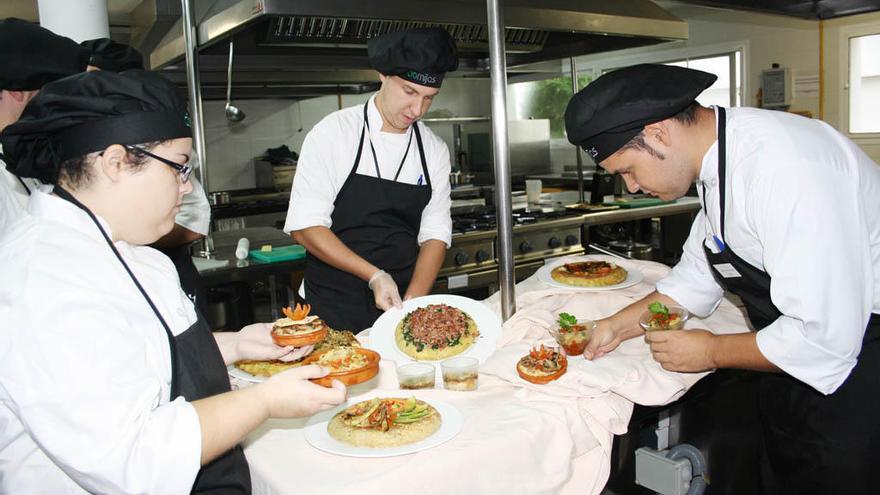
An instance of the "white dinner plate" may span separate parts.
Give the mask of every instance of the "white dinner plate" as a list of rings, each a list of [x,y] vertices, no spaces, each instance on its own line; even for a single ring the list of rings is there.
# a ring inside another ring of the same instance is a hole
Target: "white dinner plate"
[[[464,421],[463,416],[459,410],[450,404],[439,401],[425,401],[435,408],[441,416],[442,420],[440,428],[429,437],[418,442],[397,447],[385,448],[375,448],[357,447],[340,442],[330,436],[327,430],[329,420],[337,413],[358,402],[373,398],[368,396],[352,400],[343,405],[328,411],[323,412],[311,417],[307,422],[303,431],[306,441],[311,445],[319,450],[333,454],[352,457],[374,458],[398,456],[417,452],[435,447],[455,437],[461,431]]]
[[[549,261],[537,271],[537,276],[540,281],[547,285],[555,287],[584,291],[606,291],[620,289],[629,287],[641,282],[644,278],[644,274],[627,261],[609,256],[599,255],[585,255],[587,256],[570,257]],[[551,273],[554,268],[567,263],[583,262],[585,261],[604,261],[616,264],[627,270],[627,278],[620,283],[608,286],[598,287],[584,287],[574,286],[558,282],[552,278]]]
[[[233,364],[227,366],[227,370],[229,375],[233,377],[238,378],[242,380],[254,383],[259,383],[265,381],[268,377],[257,376],[253,375],[242,370],[238,368]]]
[[[457,295],[438,294],[414,298],[404,302],[402,310],[392,309],[383,313],[374,323],[370,332],[368,347],[376,351],[385,359],[394,361],[398,366],[408,363],[417,361],[407,355],[398,348],[395,339],[395,331],[400,321],[409,313],[416,309],[432,304],[446,304],[467,313],[474,321],[480,334],[472,346],[462,353],[455,356],[469,356],[477,358],[481,364],[495,352],[497,341],[501,334],[501,319],[484,304],[478,301]],[[437,366],[438,378],[440,378],[439,360],[433,361]]]

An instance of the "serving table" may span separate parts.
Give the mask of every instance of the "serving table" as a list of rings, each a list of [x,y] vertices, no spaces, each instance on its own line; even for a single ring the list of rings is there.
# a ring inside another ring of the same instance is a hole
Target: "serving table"
[[[651,405],[665,404],[676,399],[705,374],[670,373],[658,367],[642,338],[627,341],[614,352],[593,362],[570,358],[568,374],[547,386],[531,385],[516,377],[515,361],[537,342],[553,342],[546,330],[559,311],[569,311],[587,319],[606,316],[650,292],[657,281],[670,269],[653,262],[627,261],[646,275],[639,285],[611,292],[588,292],[548,287],[533,276],[517,285],[517,313],[504,325],[498,351],[481,367],[477,391],[451,391],[440,389],[412,391],[398,389],[394,362],[382,360],[377,378],[349,388],[349,398],[356,401],[359,396],[407,397],[415,394],[419,399],[443,401],[461,410],[465,423],[456,437],[436,447],[408,455],[383,458],[354,458],[324,453],[307,444],[302,430],[308,420],[268,420],[243,442],[253,478],[254,495],[403,493],[410,491],[421,494],[516,494],[600,494],[609,477],[613,435],[625,433],[635,402]],[[726,301],[708,320],[692,319],[687,328],[709,328],[720,333],[748,331],[741,309]],[[492,309],[499,310],[497,294],[484,302]]]

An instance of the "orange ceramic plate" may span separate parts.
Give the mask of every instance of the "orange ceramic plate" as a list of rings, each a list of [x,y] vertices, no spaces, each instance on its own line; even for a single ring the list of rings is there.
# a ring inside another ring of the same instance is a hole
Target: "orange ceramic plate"
[[[321,329],[306,333],[294,335],[279,335],[273,329],[272,334],[273,341],[280,346],[288,346],[300,347],[315,344],[325,339],[328,333],[328,329],[326,325],[321,328]]]
[[[358,384],[370,380],[378,374],[379,368],[380,355],[376,352],[372,350],[363,348],[353,348],[354,351],[366,357],[367,364],[362,367],[350,370],[330,373],[323,377],[310,380],[315,383],[326,387],[330,387],[334,379],[338,380],[347,386]],[[302,364],[312,364],[317,362],[324,353],[319,353],[308,357]]]

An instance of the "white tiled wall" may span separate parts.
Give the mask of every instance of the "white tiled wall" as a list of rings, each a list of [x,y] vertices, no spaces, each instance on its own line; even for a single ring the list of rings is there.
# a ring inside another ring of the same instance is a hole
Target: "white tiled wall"
[[[225,101],[205,101],[204,106],[208,176],[210,191],[217,191],[254,188],[255,184],[253,169],[253,159],[263,155],[266,149],[284,144],[293,150],[299,152],[306,133],[326,115],[338,109],[338,96],[327,96],[298,102],[287,100],[236,100],[235,104],[246,113],[246,118],[238,123],[228,123],[224,116]],[[431,113],[458,116],[486,116],[491,112],[489,80],[485,79],[463,79],[447,78],[441,91],[432,104]],[[364,103],[371,95],[343,95],[342,100],[343,107]],[[451,144],[451,133],[441,124],[431,124],[437,133]]]

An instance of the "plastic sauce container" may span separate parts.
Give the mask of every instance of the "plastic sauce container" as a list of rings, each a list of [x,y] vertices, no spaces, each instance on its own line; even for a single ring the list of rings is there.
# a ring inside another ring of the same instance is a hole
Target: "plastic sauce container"
[[[441,367],[444,383],[444,388],[450,390],[467,391],[476,390],[478,385],[479,367],[479,362],[477,358],[463,356],[447,359],[441,363]]]
[[[419,389],[434,388],[436,383],[436,374],[435,365],[428,363],[411,363],[397,367],[397,373],[400,389],[408,390]]]

